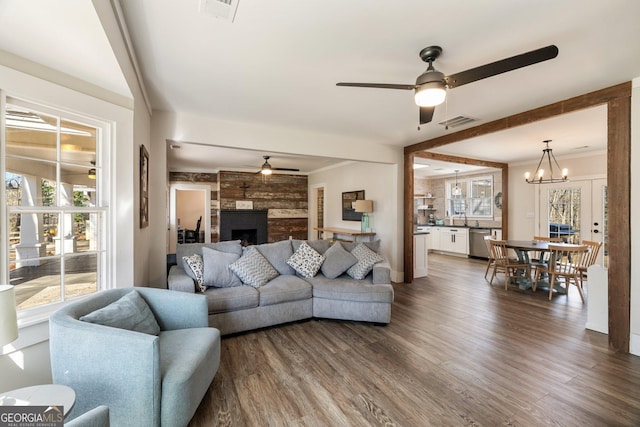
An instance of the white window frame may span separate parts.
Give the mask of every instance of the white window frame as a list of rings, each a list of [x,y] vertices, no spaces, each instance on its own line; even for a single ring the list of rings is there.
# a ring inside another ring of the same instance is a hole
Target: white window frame
[[[452,217],[457,218],[465,217],[468,219],[492,219],[494,215],[493,199],[494,179],[493,175],[484,175],[480,176],[470,176],[454,179],[445,180],[446,206],[446,218]],[[471,204],[471,194],[473,181],[477,181],[479,180],[489,180],[491,183],[491,192],[489,196],[489,206],[491,211],[489,215],[471,215],[469,211]],[[455,186],[456,181],[463,193],[460,201],[464,203],[464,212],[453,216],[451,212],[452,204],[455,199],[450,190]]]
[[[111,145],[112,131],[112,124],[81,113],[71,112],[50,104],[45,101],[40,102],[29,100],[22,96],[10,94],[0,90],[0,153],[2,157],[0,163],[0,173],[5,177],[6,167],[6,132],[5,113],[7,103],[18,104],[42,113],[58,116],[63,120],[68,120],[93,126],[97,129],[96,154],[96,168],[98,175],[96,193],[95,207],[88,208],[73,206],[63,206],[58,202],[55,206],[33,207],[6,207],[0,225],[1,236],[5,236],[0,244],[0,255],[2,259],[0,266],[0,275],[8,284],[10,279],[9,262],[9,239],[8,226],[10,213],[17,213],[37,211],[56,212],[62,214],[71,212],[94,213],[99,213],[101,217],[99,221],[98,240],[99,247],[93,252],[98,256],[96,270],[97,288],[96,292],[110,287],[110,267],[108,262],[111,245],[108,237],[111,221],[110,202],[110,172],[109,149]],[[48,319],[50,314],[70,301],[81,297],[65,299],[63,289],[61,300],[56,302],[29,308],[18,311],[18,317],[20,328],[36,324]],[[6,201],[6,190],[4,184],[0,188],[0,197]],[[55,195],[59,198],[59,186]],[[61,272],[61,278],[64,278],[64,272]],[[56,163],[61,161],[57,158]]]
[[[472,199],[480,199],[484,198],[487,199],[490,210],[489,214],[483,215],[475,215],[468,211],[468,217],[476,219],[476,218],[481,219],[493,218],[494,212],[494,200],[493,196],[494,188],[494,184],[493,175],[487,175],[485,176],[480,176],[470,177],[468,180],[468,200],[467,209],[470,210],[473,204]],[[472,197],[473,181],[490,181],[490,190],[488,195],[483,197]]]

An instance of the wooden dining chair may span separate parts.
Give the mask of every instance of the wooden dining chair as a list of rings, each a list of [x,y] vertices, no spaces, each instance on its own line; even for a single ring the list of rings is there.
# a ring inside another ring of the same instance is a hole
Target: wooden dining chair
[[[579,267],[581,284],[582,282],[583,286],[587,275],[587,268],[596,263],[599,252],[603,242],[599,242],[583,240],[581,244],[587,247],[587,253],[582,259],[581,265]]]
[[[578,246],[554,245],[549,245],[549,257],[546,268],[541,266],[536,269],[532,290],[536,291],[540,278],[543,273],[547,275],[549,280],[549,292],[548,299],[551,301],[555,283],[564,284],[567,293],[568,295],[570,285],[574,284],[577,288],[583,303],[585,302],[583,293],[582,282],[580,278],[580,268],[583,257],[587,254],[587,246],[582,245]]]
[[[494,269],[495,270],[495,259],[493,256],[490,242],[491,240],[495,240],[494,236],[490,235],[486,236],[484,236],[484,241],[488,251],[488,260],[484,276],[485,280],[486,279],[489,269],[493,267]]]
[[[531,280],[531,274],[530,265],[510,258],[508,250],[506,246],[506,241],[502,240],[496,240],[490,239],[491,253],[494,259],[494,268],[492,276],[489,283],[492,284],[497,272],[499,271],[504,273],[505,277],[505,290],[507,290],[511,279],[525,278],[527,280]]]
[[[545,241],[547,242],[562,243],[563,239],[559,237],[534,236],[532,240],[539,242]],[[538,263],[546,263],[545,256],[544,258],[545,252],[538,251],[532,256],[531,260],[533,265],[535,265]]]

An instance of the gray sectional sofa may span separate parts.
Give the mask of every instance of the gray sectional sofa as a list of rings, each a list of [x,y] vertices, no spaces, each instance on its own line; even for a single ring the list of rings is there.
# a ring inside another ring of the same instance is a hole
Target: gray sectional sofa
[[[287,240],[242,248],[239,241],[204,244],[180,244],[176,252],[176,264],[169,269],[168,289],[192,293],[203,292],[208,300],[209,326],[219,329],[223,335],[312,318],[325,318],[372,322],[385,325],[390,322],[393,289],[390,278],[390,265],[378,252],[380,241],[359,244],[348,242],[330,242],[326,240]],[[200,255],[203,265],[194,269],[189,265]],[[321,263],[317,274],[312,273]],[[203,268],[199,278],[198,268]]]

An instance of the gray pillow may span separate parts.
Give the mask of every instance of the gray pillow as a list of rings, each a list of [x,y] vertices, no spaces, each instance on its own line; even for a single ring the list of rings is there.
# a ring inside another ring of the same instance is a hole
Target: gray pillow
[[[225,241],[214,243],[209,243],[204,245],[204,247],[212,248],[221,252],[229,253],[233,253],[242,256],[242,246],[240,240],[235,240],[233,241]]]
[[[240,256],[234,253],[226,253],[207,247],[202,248],[204,266],[203,283],[205,287],[230,287],[242,285],[242,281],[229,269],[229,265],[238,260]]]
[[[311,278],[315,276],[320,268],[325,258],[311,247],[305,242],[303,242],[298,249],[289,259],[287,263],[294,268],[297,273],[306,278]]]
[[[297,251],[302,243],[305,242],[313,249],[320,254],[324,254],[328,250],[332,243],[328,240],[292,240],[293,252]]]
[[[250,246],[245,252],[243,256],[236,261],[229,265],[229,268],[241,279],[243,283],[256,288],[263,286],[271,280],[279,275],[275,269],[254,246]]]
[[[364,279],[373,268],[375,264],[384,260],[383,257],[370,249],[364,243],[359,243],[353,250],[351,254],[357,258],[358,262],[352,266],[347,270],[347,274],[354,279],[359,280]]]
[[[379,253],[379,251],[381,240],[379,239],[374,241],[368,242],[360,242],[362,243],[374,252]],[[359,243],[353,242],[343,242],[343,246],[348,252],[352,252]]]
[[[325,259],[321,267],[321,270],[325,277],[332,279],[336,278],[344,273],[350,267],[358,261],[356,257],[343,248],[342,244],[337,240],[324,254]]]
[[[256,246],[257,250],[264,256],[281,275],[292,275],[296,272],[287,264],[287,260],[293,255],[293,251],[291,241],[287,240],[277,242],[262,244]]]
[[[238,255],[242,255],[242,246],[240,240],[236,240],[232,241],[226,241],[214,243],[208,243],[178,244],[176,248],[176,258],[178,265],[182,267],[189,274],[186,263],[182,262],[183,257],[195,254],[202,255],[202,247],[208,247],[222,252],[231,253],[237,253]]]
[[[135,290],[128,293],[116,301],[102,308],[80,317],[81,321],[144,333],[152,335],[158,335],[161,330],[151,310],[140,294]]]

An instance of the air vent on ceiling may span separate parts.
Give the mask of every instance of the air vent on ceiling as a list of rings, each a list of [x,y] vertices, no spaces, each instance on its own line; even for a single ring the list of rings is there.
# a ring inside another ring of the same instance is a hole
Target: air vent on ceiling
[[[451,127],[452,128],[458,127],[472,122],[475,122],[477,119],[465,116],[458,116],[439,122],[438,124],[446,127],[447,128]]]
[[[217,18],[233,22],[234,20],[239,0],[200,0],[199,5],[199,12],[211,15]]]

